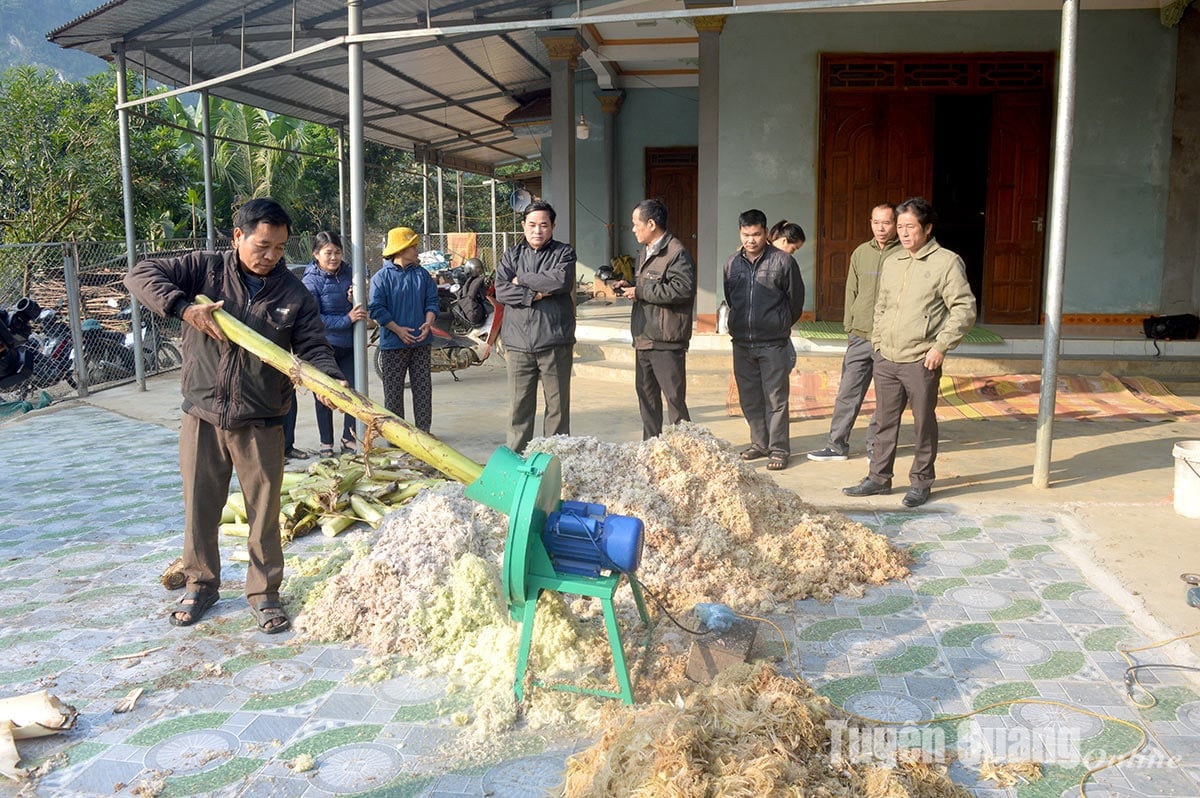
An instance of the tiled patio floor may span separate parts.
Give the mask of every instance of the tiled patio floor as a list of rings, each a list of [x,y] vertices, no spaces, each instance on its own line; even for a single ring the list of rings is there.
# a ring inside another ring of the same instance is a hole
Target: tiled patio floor
[[[36,795],[130,795],[157,781],[162,795],[321,796],[338,794],[531,796],[548,794],[558,782],[566,756],[589,741],[521,733],[485,764],[467,764],[458,752],[452,714],[468,697],[447,697],[440,679],[399,676],[378,683],[362,679],[358,649],[297,644],[256,633],[240,594],[244,568],[227,565],[221,602],[196,629],[172,629],[163,618],[171,595],[158,586],[158,574],[177,553],[182,525],[175,433],[91,407],[74,407],[0,427],[3,468],[0,513],[0,696],[44,687],[82,710],[76,730],[19,744],[26,765],[55,757],[57,764],[36,786]],[[1200,692],[1178,670],[1142,672],[1160,700],[1154,709],[1138,710],[1126,701],[1118,646],[1151,642],[1064,554],[1070,532],[1050,513],[977,517],[931,512],[875,514],[858,519],[912,548],[918,559],[910,579],[825,605],[806,600],[779,617],[804,676],[839,705],[858,714],[896,721],[935,720],[1017,696],[1059,701],[1138,723],[1151,735],[1148,749],[1135,760],[1099,773],[1088,796],[1200,796]],[[993,709],[966,722],[917,727],[907,733],[986,756],[994,747],[1033,746],[1062,756],[1042,782],[1006,792],[979,780],[975,761],[968,755],[951,772],[981,797],[1075,795],[1079,754],[1129,751],[1139,736],[1120,724],[1042,704],[1024,704]],[[115,703],[137,685],[148,688],[133,713],[113,714]],[[296,774],[286,764],[305,752],[315,758],[314,770]],[[288,554],[327,545],[319,536],[295,542]],[[1168,661],[1162,650],[1140,655],[1143,662]],[[160,646],[165,648],[134,659],[112,659]],[[0,794],[15,794],[20,786],[0,782]]]

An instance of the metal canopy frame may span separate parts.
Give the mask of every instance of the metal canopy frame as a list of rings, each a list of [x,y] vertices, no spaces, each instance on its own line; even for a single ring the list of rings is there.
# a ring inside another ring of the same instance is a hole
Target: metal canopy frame
[[[368,140],[412,149],[439,162],[452,158],[458,168],[493,174],[495,164],[540,156],[540,141],[516,134],[501,121],[523,95],[546,89],[551,73],[549,59],[535,39],[540,30],[612,23],[819,10],[996,10],[992,0],[766,0],[738,6],[735,0],[696,0],[692,8],[669,8],[637,13],[584,13],[582,0],[576,0],[573,14],[548,0],[268,0],[115,0],[51,32],[47,38],[63,47],[82,50],[118,63],[118,106],[129,266],[134,264],[128,132],[129,109],[170,95],[199,91],[348,131],[351,243],[355,302],[365,301],[362,141]],[[1047,488],[1059,342],[1074,99],[1075,50],[1079,0],[1004,0],[1005,7],[1059,7],[1063,17],[1047,275],[1046,334],[1033,485]],[[131,60],[147,76],[179,89],[130,102],[123,78]],[[366,393],[366,324],[355,324],[356,389]],[[1092,0],[1101,7],[1142,7],[1151,0]],[[589,10],[623,6],[624,0],[591,0]],[[366,12],[389,23],[366,27],[362,18]],[[568,195],[555,201],[574,207],[573,179]],[[134,301],[134,337],[139,337],[138,306]],[[137,378],[144,390],[144,364],[137,362]],[[196,59],[197,33],[204,58]]]

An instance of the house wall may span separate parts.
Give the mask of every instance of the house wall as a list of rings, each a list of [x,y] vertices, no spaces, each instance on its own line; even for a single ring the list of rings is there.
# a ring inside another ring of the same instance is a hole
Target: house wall
[[[646,147],[697,146],[697,91],[693,88],[650,89],[628,88],[620,111],[616,116],[617,197],[615,219],[609,221],[604,190],[604,119],[596,95],[596,82],[580,80],[577,110],[581,107],[590,127],[588,140],[576,140],[576,239],[574,243],[582,270],[591,271],[603,264],[607,223],[618,226],[617,246],[613,255],[634,255],[637,245],[629,228],[629,219],[633,206],[644,198],[645,175],[644,156]],[[550,138],[542,141],[543,174],[550,173]],[[546,197],[553,205],[556,200]],[[549,185],[548,176],[543,183]]]
[[[823,52],[1057,51],[1061,16],[1056,12],[916,12],[777,15],[766,24],[761,17],[730,17],[721,38],[720,220],[719,252],[732,252],[738,247],[736,214],[750,207],[761,208],[772,222],[783,217],[799,222],[816,240],[816,204],[819,55]],[[1158,309],[1162,277],[1176,42],[1176,32],[1159,24],[1157,10],[1081,12],[1079,23],[1076,121],[1063,312],[1150,312]],[[808,287],[814,285],[812,248],[796,253]]]

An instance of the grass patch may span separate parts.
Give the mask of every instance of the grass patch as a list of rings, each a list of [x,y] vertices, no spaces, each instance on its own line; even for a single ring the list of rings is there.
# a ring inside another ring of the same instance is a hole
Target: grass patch
[[[1042,604],[1036,599],[1015,599],[1009,607],[991,612],[990,617],[997,622],[1021,620],[1037,615],[1042,609]]]
[[[966,576],[982,576],[994,574],[1005,570],[1009,564],[1007,560],[1001,559],[988,559],[976,565],[962,569],[962,574]]]
[[[915,601],[911,596],[890,596],[877,603],[860,607],[858,611],[859,616],[872,617],[895,614],[907,609],[914,605]]]
[[[966,586],[969,582],[961,577],[948,577],[944,578],[934,579],[920,585],[915,591],[918,595],[929,596],[942,596],[948,590],[957,587]]]
[[[234,757],[216,768],[199,773],[167,779],[164,790],[159,794],[163,798],[171,798],[212,792],[221,787],[228,785],[245,778],[263,766],[264,760],[243,757]]]
[[[893,675],[915,671],[929,666],[936,660],[937,654],[936,648],[923,646],[910,646],[904,653],[897,657],[879,661],[875,663],[876,672],[881,675]]]
[[[948,541],[957,541],[973,539],[977,537],[982,533],[982,529],[978,527],[963,527],[954,532],[944,534],[939,536],[940,539]]]
[[[834,680],[816,689],[817,693],[824,696],[840,708],[851,695],[880,689],[880,682],[876,677],[866,676],[856,676]]]
[[[1047,662],[1025,667],[1030,679],[1045,680],[1060,679],[1078,672],[1083,668],[1085,660],[1083,652],[1067,651],[1055,651]]]
[[[1030,682],[1014,682],[995,685],[980,692],[975,698],[972,705],[975,710],[980,711],[984,714],[1001,715],[1009,714],[1012,705],[1003,703],[1026,698],[1039,698],[1040,694],[1035,685]],[[983,708],[994,704],[1002,704],[985,710]]]
[[[292,689],[281,692],[252,697],[241,706],[243,711],[262,711],[276,709],[283,707],[298,705],[330,691],[336,686],[336,682],[325,680],[312,680]]]
[[[226,722],[232,713],[226,712],[219,713],[203,713],[186,715],[158,723],[137,732],[128,738],[125,742],[132,745],[145,746],[152,746],[177,734],[200,729],[217,729]]]
[[[1042,597],[1048,600],[1065,600],[1070,598],[1074,593],[1090,589],[1087,585],[1076,582],[1063,582],[1049,585],[1042,591]]]
[[[1033,560],[1037,555],[1054,550],[1051,546],[1043,544],[1036,544],[1017,547],[1009,552],[1010,558],[1016,560]]]

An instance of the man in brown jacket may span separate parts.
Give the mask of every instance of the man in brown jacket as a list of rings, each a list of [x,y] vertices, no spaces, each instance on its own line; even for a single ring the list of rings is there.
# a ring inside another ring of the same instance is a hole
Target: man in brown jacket
[[[639,253],[632,283],[617,279],[611,285],[616,294],[634,302],[631,314],[631,332],[636,353],[635,389],[643,424],[643,440],[658,436],[662,431],[664,395],[671,425],[690,420],[686,399],[686,356],[692,331],[692,319],[695,291],[695,266],[686,247],[667,230],[667,208],[660,200],[648,199],[639,203],[632,212],[632,229],[638,242],[643,248]]]
[[[336,379],[342,380],[314,297],[288,269],[283,258],[292,223],[284,209],[271,199],[259,198],[245,203],[234,217],[233,250],[221,253],[196,252],[180,257],[141,261],[125,277],[125,286],[148,308],[159,315],[179,317],[184,323],[181,387],[184,399],[180,433],[180,459],[185,508],[183,566],[188,590],[169,618],[172,626],[191,626],[218,600],[221,580],[218,526],[234,469],[245,496],[250,526],[245,592],[260,631],[273,635],[291,627],[278,594],[284,567],[279,525],[280,496],[284,462],[284,418],[294,397],[290,379],[245,350],[228,342],[213,318],[221,308],[268,339]],[[195,304],[195,298],[202,294],[215,301],[211,304]]]

